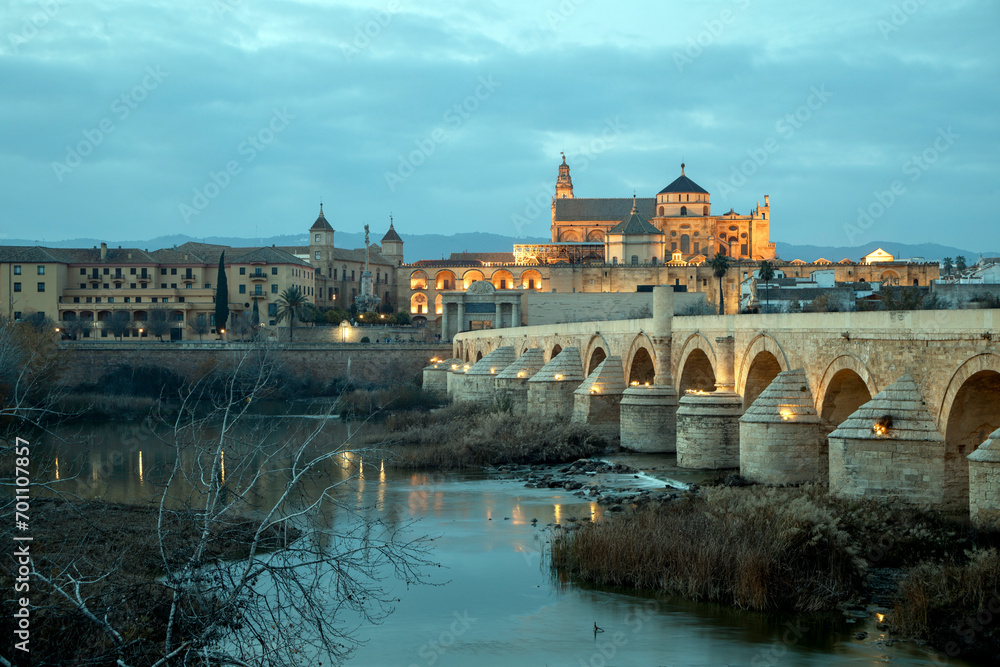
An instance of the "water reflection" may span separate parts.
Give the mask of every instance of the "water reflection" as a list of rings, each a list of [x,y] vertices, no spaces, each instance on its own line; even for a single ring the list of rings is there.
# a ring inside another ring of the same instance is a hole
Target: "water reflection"
[[[434,536],[435,557],[443,566],[434,586],[410,588],[389,581],[385,587],[400,599],[396,612],[378,627],[359,622],[362,634],[370,641],[349,665],[427,664],[423,650],[466,613],[473,620],[435,660],[436,665],[584,664],[661,665],[768,664],[769,651],[785,650],[780,664],[800,665],[866,664],[890,660],[899,665],[933,664],[919,649],[874,643],[879,636],[873,627],[846,626],[840,617],[810,619],[792,646],[781,641],[793,619],[735,612],[727,608],[630,594],[624,591],[592,590],[552,577],[543,555],[554,532],[547,524],[603,519],[602,507],[561,490],[525,489],[519,482],[488,479],[479,474],[450,474],[404,471],[387,468],[379,451],[360,450],[339,452],[307,477],[297,494],[286,497],[286,512],[316,504],[311,519],[320,530],[307,535],[319,548],[334,549],[332,532],[360,526],[358,516],[378,518],[389,531],[418,518],[418,532]],[[87,430],[43,439],[35,448],[38,479],[58,479],[61,487],[84,497],[138,503],[150,501],[166,491],[179,503],[196,495],[197,478],[167,481],[177,453],[161,439],[166,434],[149,432],[136,443],[134,430],[125,425],[101,424]],[[277,501],[285,491],[292,453],[271,460],[254,447],[239,443],[220,449],[213,461],[201,460],[191,451],[181,451],[184,466],[217,469],[228,493],[244,494],[258,506]],[[357,429],[350,423],[331,424],[314,443],[312,456],[340,448]],[[302,426],[282,422],[271,426],[266,444],[273,445],[296,437]],[[853,640],[854,630],[868,630],[870,640]],[[608,631],[594,640],[592,629],[594,621]],[[610,658],[599,652],[602,646],[616,651]],[[615,632],[628,641],[614,643]]]

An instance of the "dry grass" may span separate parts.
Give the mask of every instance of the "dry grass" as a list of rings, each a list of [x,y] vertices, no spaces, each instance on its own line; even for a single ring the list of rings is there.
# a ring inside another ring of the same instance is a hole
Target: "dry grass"
[[[78,502],[35,500],[32,504],[32,526],[34,541],[30,547],[37,571],[51,578],[69,570],[86,582],[80,589],[93,613],[118,628],[129,645],[128,654],[131,664],[150,664],[164,640],[171,599],[170,591],[156,581],[163,573],[156,528],[156,507],[108,503],[100,501]],[[114,645],[109,636],[42,581],[31,580],[32,621],[31,648],[35,664],[64,665],[116,665]],[[205,562],[247,557],[247,545],[256,525],[251,520],[235,518],[211,536]],[[165,548],[174,565],[189,558],[200,529],[194,513],[176,512],[165,521]],[[9,595],[4,596],[4,607],[13,609],[11,567],[0,572],[0,584]],[[9,637],[13,634],[12,616],[6,613],[0,621],[0,631]],[[13,523],[1,533],[10,542]],[[269,547],[277,547],[277,535],[268,536]],[[175,629],[182,634],[186,628],[179,626]]]
[[[380,437],[381,444],[388,446],[394,455],[390,462],[397,467],[455,469],[502,465],[560,463],[588,457],[604,452],[613,445],[614,436],[581,424],[512,414],[506,411],[488,411],[481,407],[465,403],[458,403],[431,413],[408,412],[392,415],[386,420],[386,434]]]
[[[791,490],[754,487],[740,489],[720,487],[705,489],[701,494],[662,505],[650,505],[615,518],[590,525],[573,534],[556,537],[552,550],[553,566],[577,579],[601,586],[619,586],[646,589],[690,599],[731,604],[743,609],[814,611],[831,609],[860,590],[866,565],[850,535],[841,528],[833,512],[820,501],[816,489]]]
[[[1000,653],[1000,564],[1000,551],[994,547],[969,552],[963,562],[938,563],[929,561],[911,569],[900,583],[894,607],[887,619],[894,633],[928,641],[953,656],[960,652],[969,655],[996,658]]]

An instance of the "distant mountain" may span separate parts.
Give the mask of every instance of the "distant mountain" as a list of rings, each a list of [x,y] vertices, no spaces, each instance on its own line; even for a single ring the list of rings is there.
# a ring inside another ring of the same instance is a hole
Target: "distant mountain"
[[[550,239],[532,237],[518,238],[483,232],[471,232],[452,235],[432,234],[403,236],[405,261],[411,262],[421,259],[445,259],[453,252],[510,252],[514,243],[544,243]],[[308,245],[308,234],[294,234],[255,239],[232,237],[192,237],[184,235],[167,235],[148,240],[106,241],[109,246],[133,247],[148,250],[173,247],[190,241],[239,247],[254,246],[283,246]],[[364,233],[335,232],[335,245],[341,248],[364,248]],[[66,248],[85,248],[98,246],[102,240],[90,238],[79,238],[41,244],[47,247]],[[16,245],[35,246],[37,241],[22,239],[2,239],[0,245]],[[372,242],[379,243],[381,239],[381,232],[370,237]]]
[[[998,252],[974,251],[966,250],[934,243],[910,244],[887,241],[875,241],[856,247],[832,246],[797,245],[778,241],[776,245],[776,253],[780,259],[788,261],[798,259],[809,262],[822,258],[835,262],[845,258],[857,261],[877,248],[881,248],[899,259],[921,258],[926,261],[937,261],[947,257],[964,256],[970,265],[978,261],[981,253],[984,257],[998,256]]]
[[[926,261],[936,261],[948,257],[964,256],[969,264],[975,263],[981,254],[986,257],[997,257],[1000,253],[973,251],[933,243],[909,244],[890,241],[875,241],[856,247],[800,245],[776,242],[776,252],[781,260],[799,259],[813,261],[822,257],[836,263],[845,257],[856,261],[880,246],[898,259],[921,258]],[[534,237],[519,238],[484,232],[469,232],[451,235],[429,234],[403,236],[405,260],[411,262],[422,259],[446,259],[452,252],[510,252],[515,243],[545,243],[549,239]],[[150,250],[173,247],[191,241],[232,246],[308,245],[308,236],[303,233],[255,239],[232,237],[211,237],[197,238],[184,235],[167,235],[148,240],[108,241],[111,246],[135,247]],[[337,232],[334,239],[338,248],[358,248],[364,245],[363,233]],[[98,246],[102,240],[90,238],[78,238],[64,241],[43,243],[48,247],[71,248],[84,248]],[[37,242],[23,239],[3,239],[0,244],[33,246]],[[382,239],[380,231],[370,239],[377,244]]]

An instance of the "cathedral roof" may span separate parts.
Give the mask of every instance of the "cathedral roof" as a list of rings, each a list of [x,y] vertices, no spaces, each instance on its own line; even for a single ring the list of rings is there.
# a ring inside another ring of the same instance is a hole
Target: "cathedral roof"
[[[617,225],[608,230],[607,234],[636,235],[662,235],[661,231],[653,225],[645,220],[637,211],[637,200],[634,199],[632,210],[629,215]]]
[[[684,164],[681,164],[682,172],[680,176],[658,193],[660,194],[675,193],[695,193],[710,194],[699,186],[690,179],[684,175]]]
[[[394,229],[393,223],[391,219],[389,229],[382,239],[382,243],[389,242],[397,242],[402,243],[402,239]]]
[[[321,203],[318,217],[311,227],[309,231],[335,231],[326,219],[323,212],[323,207]]]
[[[560,198],[555,200],[555,221],[619,221],[628,216],[633,202],[627,198]],[[639,214],[648,219],[655,217],[655,210],[656,202],[655,198],[640,198],[635,200]]]

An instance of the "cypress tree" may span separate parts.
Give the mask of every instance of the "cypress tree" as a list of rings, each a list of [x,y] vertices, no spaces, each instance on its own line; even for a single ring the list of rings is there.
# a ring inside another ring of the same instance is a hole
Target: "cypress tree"
[[[217,286],[215,310],[215,325],[217,332],[222,332],[225,328],[229,317],[228,304],[228,284],[224,261],[224,251],[220,256],[218,269]]]

